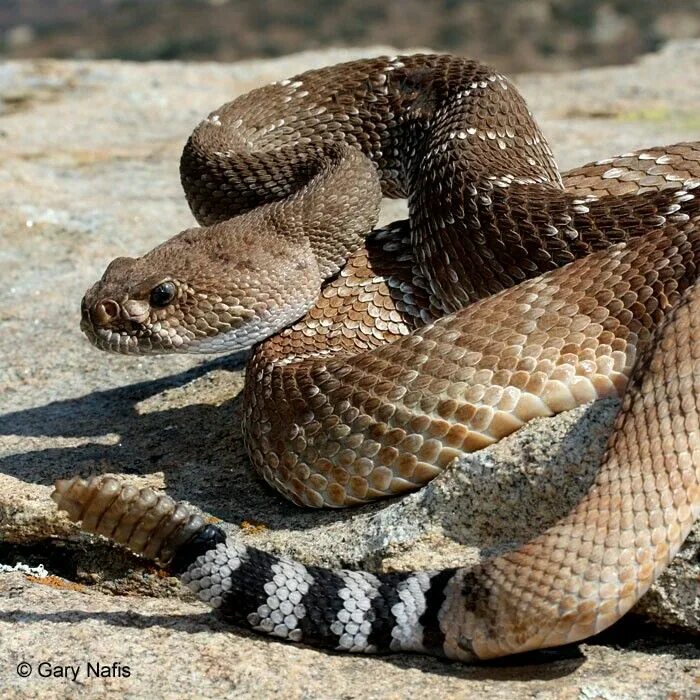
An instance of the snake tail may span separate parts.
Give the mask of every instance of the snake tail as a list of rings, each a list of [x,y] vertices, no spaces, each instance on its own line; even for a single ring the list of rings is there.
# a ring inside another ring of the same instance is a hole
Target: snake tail
[[[156,560],[181,579],[202,601],[210,605],[227,621],[274,637],[342,651],[373,653],[396,651],[420,651],[443,656],[439,617],[447,583],[457,570],[379,574],[347,570],[332,570],[310,566],[245,545],[226,535],[219,526],[207,523],[188,507],[147,487],[139,490],[112,477],[93,477],[87,480],[77,477],[56,482],[52,498],[84,531],[102,535],[149,559]]]

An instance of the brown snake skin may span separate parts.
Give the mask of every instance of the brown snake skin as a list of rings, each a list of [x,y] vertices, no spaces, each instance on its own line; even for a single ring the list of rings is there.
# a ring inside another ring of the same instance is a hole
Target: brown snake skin
[[[185,231],[139,259],[116,259],[83,299],[83,329],[98,348],[128,353],[227,351],[256,345],[246,378],[244,436],[252,462],[268,483],[294,502],[315,507],[353,505],[420,487],[462,454],[492,444],[535,417],[550,415],[614,393],[622,394],[635,367],[598,481],[570,515],[536,540],[476,568],[459,570],[448,580],[441,615],[445,654],[456,658],[487,657],[580,639],[606,627],[630,608],[681,545],[699,511],[700,291],[696,283],[700,252],[700,204],[694,193],[700,181],[700,143],[648,149],[581,167],[560,177],[548,146],[518,92],[505,77],[478,63],[448,56],[411,56],[358,61],[315,71],[256,90],[216,110],[194,131],[182,155],[181,178],[192,210],[203,227]],[[375,223],[380,195],[408,197],[410,219],[365,236]]]

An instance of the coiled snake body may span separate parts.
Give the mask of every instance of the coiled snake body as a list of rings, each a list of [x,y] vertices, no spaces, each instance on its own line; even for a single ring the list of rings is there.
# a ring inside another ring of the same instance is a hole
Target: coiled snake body
[[[490,444],[531,420],[624,390],[622,407],[597,480],[582,502],[546,533],[515,551],[472,568],[384,575],[309,567],[235,543],[167,498],[101,478],[58,482],[55,499],[82,526],[170,564],[199,595],[235,622],[276,636],[351,651],[414,650],[463,659],[486,658],[579,640],[608,626],[628,610],[677,551],[700,510],[700,287],[696,284],[700,250],[700,206],[694,192],[700,182],[700,143],[650,149],[585,166],[560,178],[549,148],[518,93],[505,77],[478,63],[447,56],[413,56],[359,61],[315,71],[253,91],[213,112],[194,132],[183,152],[181,174],[188,201],[202,228],[187,230],[140,258],[117,258],[83,299],[83,329],[97,347],[126,353],[230,350],[256,345],[245,388],[245,438],[253,464],[268,482],[299,505],[345,506],[417,488],[462,454]],[[369,235],[382,196],[408,196],[410,219]]]

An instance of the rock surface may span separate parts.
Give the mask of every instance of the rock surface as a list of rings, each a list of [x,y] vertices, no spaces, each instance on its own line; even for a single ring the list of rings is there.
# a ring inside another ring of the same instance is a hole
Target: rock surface
[[[257,85],[313,67],[384,51],[377,50],[332,51],[229,65],[20,62],[0,65],[0,143],[4,157],[0,177],[0,310],[0,563],[40,566],[63,578],[28,577],[17,571],[0,574],[0,685],[19,695],[65,696],[80,686],[87,697],[155,691],[165,697],[228,695],[234,696],[401,697],[428,692],[457,697],[512,697],[527,693],[542,698],[690,697],[700,690],[700,664],[693,638],[651,630],[630,616],[611,632],[566,654],[542,654],[504,664],[475,668],[406,656],[372,659],[335,656],[228,631],[171,580],[105,543],[76,535],[76,529],[56,512],[48,496],[53,479],[75,474],[113,473],[160,488],[218,518],[253,544],[318,564],[388,568],[437,567],[465,563],[539,532],[569,510],[592,481],[616,407],[612,400],[535,423],[509,439],[462,461],[419,493],[351,512],[305,512],[283,501],[252,476],[239,436],[241,358],[202,360],[196,357],[124,358],[93,352],[78,330],[79,298],[114,256],[142,253],[192,222],[178,184],[177,162],[183,142],[201,117],[221,103]],[[528,75],[517,80],[564,168],[643,146],[700,138],[700,73],[700,43],[675,44],[633,66],[550,76]],[[640,609],[657,621],[700,631],[698,527]],[[41,678],[37,663],[83,665],[77,681]],[[86,676],[86,662],[130,666],[131,676],[100,680]],[[21,679],[14,670],[23,659],[35,666],[29,679]],[[402,204],[387,206],[384,221],[401,216]]]

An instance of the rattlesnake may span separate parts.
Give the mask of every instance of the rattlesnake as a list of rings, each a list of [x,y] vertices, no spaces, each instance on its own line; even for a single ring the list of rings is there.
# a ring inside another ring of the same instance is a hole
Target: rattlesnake
[[[182,181],[192,210],[203,227],[185,231],[139,259],[118,258],[84,297],[82,328],[97,347],[125,353],[224,351],[255,346],[246,377],[244,435],[252,462],[266,480],[296,504],[341,507],[417,488],[462,454],[496,441],[536,416],[549,415],[613,393],[626,393],[598,479],[580,505],[550,530],[515,551],[470,568],[384,574],[319,569],[243,546],[166,497],[101,478],[58,482],[54,498],[83,529],[104,534],[151,558],[159,558],[230,620],[279,637],[351,651],[409,650],[480,659],[578,640],[607,627],[630,608],[679,548],[700,508],[700,287],[696,283],[700,251],[700,203],[693,192],[700,182],[700,143],[642,150],[559,175],[551,151],[516,89],[504,76],[478,63],[448,56],[416,56],[358,61],[318,70],[253,91],[211,113],[191,135],[181,158]],[[408,198],[410,219],[371,234],[381,195]]]

